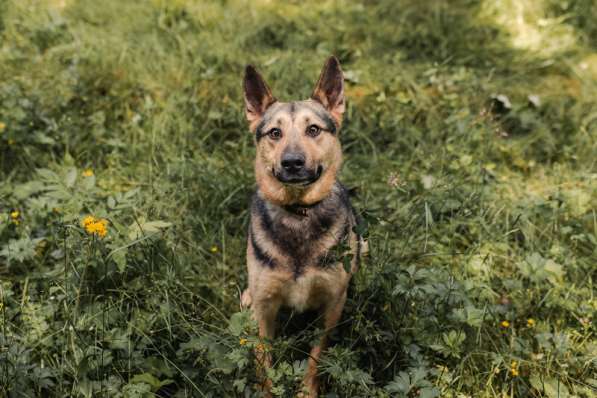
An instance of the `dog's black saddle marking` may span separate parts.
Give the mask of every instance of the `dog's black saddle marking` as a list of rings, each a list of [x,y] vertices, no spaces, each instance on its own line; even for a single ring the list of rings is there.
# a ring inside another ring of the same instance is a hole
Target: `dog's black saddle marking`
[[[333,249],[337,246],[346,246],[341,243],[346,241],[350,230],[353,211],[350,204],[348,191],[339,183],[337,183],[328,197],[317,203],[310,205],[297,205],[277,206],[264,200],[258,192],[253,196],[252,208],[253,206],[252,216],[259,229],[263,231],[265,235],[288,259],[276,259],[265,256],[263,251],[254,250],[256,259],[268,267],[273,268],[282,261],[289,261],[296,279],[300,276],[306,266],[310,264],[321,266],[329,266],[339,258]],[[334,244],[323,253],[314,253],[313,247],[326,234],[331,231],[342,231],[336,238]],[[284,217],[290,217],[303,224],[302,228],[298,229],[289,227],[282,221]],[[255,250],[257,246],[252,238],[251,243]]]

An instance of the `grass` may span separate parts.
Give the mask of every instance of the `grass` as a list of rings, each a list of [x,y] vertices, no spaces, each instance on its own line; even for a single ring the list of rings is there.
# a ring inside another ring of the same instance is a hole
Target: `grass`
[[[300,2],[240,1],[3,0],[0,4],[0,369],[0,396],[213,397],[256,396],[252,350],[260,343],[247,313],[239,311],[239,293],[246,285],[244,257],[249,198],[253,188],[253,143],[242,114],[241,75],[245,63],[257,64],[280,99],[308,97],[324,59],[331,53],[339,56],[347,77],[347,116],[341,133],[346,161],[340,179],[359,193],[354,202],[368,222],[370,257],[352,283],[345,314],[320,367],[324,397],[593,397],[597,393],[595,323],[597,204],[597,8],[592,0],[454,1],[316,1]],[[298,387],[309,346],[320,331],[290,313],[271,347],[275,361],[271,375],[277,396],[291,396]],[[106,235],[90,234],[81,221],[89,215],[106,222]]]

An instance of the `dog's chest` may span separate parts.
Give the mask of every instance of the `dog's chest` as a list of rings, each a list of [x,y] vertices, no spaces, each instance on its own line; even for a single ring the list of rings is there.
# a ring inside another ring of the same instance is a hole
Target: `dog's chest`
[[[290,260],[290,265],[294,270],[296,276],[300,275],[305,267],[309,265],[316,265],[322,258],[326,258],[327,252],[348,235],[349,223],[345,212],[341,210],[332,214],[324,214],[311,213],[305,216],[294,216],[290,217],[280,211],[272,211],[272,240],[276,245]],[[310,286],[311,281],[305,281],[304,283]]]
[[[309,268],[298,278],[289,280],[285,283],[282,295],[284,305],[300,312],[311,309],[318,309],[330,302],[333,298],[338,296],[338,292],[343,290],[348,276],[342,267],[333,267],[335,268],[325,270],[314,268]]]

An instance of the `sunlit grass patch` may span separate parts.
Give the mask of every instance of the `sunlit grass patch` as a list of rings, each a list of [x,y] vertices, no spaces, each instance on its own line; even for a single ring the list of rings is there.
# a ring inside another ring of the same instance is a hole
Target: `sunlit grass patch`
[[[548,15],[551,1],[538,0],[524,0],[520,1],[502,0],[500,1],[485,1],[483,5],[483,13],[494,19],[509,35],[513,46],[520,49],[529,50],[545,57],[552,57],[561,55],[574,49],[579,44],[578,35],[573,26],[566,23],[568,15],[552,16]]]

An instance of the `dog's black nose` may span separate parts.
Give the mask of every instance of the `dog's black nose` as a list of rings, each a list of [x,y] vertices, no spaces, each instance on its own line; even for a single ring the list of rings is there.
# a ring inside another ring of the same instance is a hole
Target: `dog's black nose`
[[[282,167],[289,173],[296,173],[302,170],[305,164],[305,158],[303,154],[290,152],[283,154],[281,162]]]

